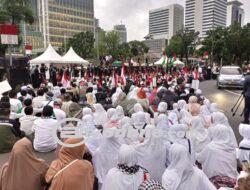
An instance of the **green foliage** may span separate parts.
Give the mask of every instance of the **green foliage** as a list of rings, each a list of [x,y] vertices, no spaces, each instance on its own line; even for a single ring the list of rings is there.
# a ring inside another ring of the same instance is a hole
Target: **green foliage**
[[[173,54],[174,53],[181,57],[181,61],[185,56],[187,64],[188,62],[188,57],[194,52],[195,48],[199,42],[198,40],[199,32],[195,32],[186,28],[181,28],[183,29],[179,30],[175,36],[173,36],[169,43],[170,44],[166,47],[166,51],[169,56],[172,56]]]
[[[70,47],[72,47],[78,55],[84,58],[92,58],[94,53],[94,35],[92,32],[88,31],[84,32],[82,32],[75,35],[67,40],[66,44],[63,43],[62,47],[60,48],[59,49],[59,53],[62,54],[68,51]],[[66,50],[65,48],[66,46]]]
[[[29,5],[30,5],[30,0],[1,0],[0,7],[0,23],[9,23],[18,25],[23,21],[25,21],[27,23],[32,24],[34,21],[33,13],[32,10]],[[7,48],[7,46],[5,45],[0,44],[0,55],[3,56],[5,55]],[[19,38],[19,45],[22,40],[22,39]]]
[[[149,48],[145,45],[145,43],[138,41],[132,41],[128,43],[124,43],[120,44],[120,39],[117,33],[118,32],[112,31],[110,32],[103,32],[99,34],[99,52],[101,56],[110,55],[111,55],[115,58],[123,58],[128,59],[134,56],[141,56],[148,52]]]
[[[145,54],[143,53],[148,53],[149,48],[145,45],[145,43],[138,41],[131,41],[130,43],[129,41],[129,45],[131,50],[132,55],[136,57],[137,56],[141,56]]]
[[[203,49],[206,51],[210,52],[211,55],[213,51],[213,60],[218,63],[222,60],[224,64],[236,64],[240,65],[245,61],[249,62],[250,58],[250,50],[249,46],[250,42],[250,24],[248,24],[243,27],[242,27],[238,24],[236,23],[230,26],[231,27],[223,28],[219,27],[214,30],[207,33],[207,36],[202,43],[203,45]]]
[[[21,21],[25,21],[27,23],[32,24],[34,21],[34,19],[32,11],[29,5],[30,5],[30,1],[28,0],[2,0],[1,6],[0,9],[0,20],[3,24],[3,22],[7,22],[13,24],[20,24]]]

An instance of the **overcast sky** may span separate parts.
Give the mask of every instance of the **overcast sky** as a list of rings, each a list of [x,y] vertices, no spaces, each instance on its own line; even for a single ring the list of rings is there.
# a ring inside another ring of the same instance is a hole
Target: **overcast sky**
[[[100,20],[100,25],[103,29],[107,30],[111,30],[114,25],[122,23],[126,25],[127,28],[128,38],[129,41],[134,40],[142,40],[144,36],[148,35],[148,28],[149,10],[152,9],[157,8],[171,4],[178,3],[184,6],[185,4],[185,0],[95,0],[95,17]],[[240,0],[244,4],[243,8],[245,9],[245,23],[250,22],[250,0]]]

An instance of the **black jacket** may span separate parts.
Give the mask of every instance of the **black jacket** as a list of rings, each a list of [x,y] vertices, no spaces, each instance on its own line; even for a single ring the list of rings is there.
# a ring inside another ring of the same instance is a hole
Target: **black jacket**
[[[245,78],[244,85],[244,92],[243,90],[245,97],[249,97],[250,99],[250,73],[248,73]]]

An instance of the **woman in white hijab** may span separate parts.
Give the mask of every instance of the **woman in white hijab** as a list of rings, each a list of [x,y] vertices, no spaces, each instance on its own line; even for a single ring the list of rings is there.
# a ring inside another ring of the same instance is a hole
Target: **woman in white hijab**
[[[86,115],[92,115],[93,117],[93,113],[91,109],[92,108],[86,107],[84,109],[83,107],[82,113],[83,117]]]
[[[198,154],[197,155],[197,161],[202,164],[202,168],[204,172],[208,177],[211,180],[216,184],[216,181],[220,180],[220,178],[228,179],[228,181],[231,181],[236,182],[237,177],[238,173],[237,174],[237,169],[236,150],[233,143],[231,141],[229,128],[223,125],[220,125],[220,126],[209,128],[209,133],[210,131],[212,141]],[[231,186],[227,186],[225,187],[229,187]]]
[[[186,148],[181,145],[177,144],[173,144],[170,149],[170,156],[169,154],[171,164],[169,166],[165,171],[162,177],[162,184],[164,188],[171,190],[216,190],[216,189],[203,172],[199,169],[193,166],[191,161],[190,156]]]
[[[207,123],[211,123],[211,117],[210,106],[211,108],[210,101],[207,99],[204,100],[204,106],[203,104],[200,108],[200,112],[201,114],[204,118]]]
[[[240,134],[243,138],[244,139],[240,142],[239,147],[239,151],[238,155],[240,163],[241,162],[245,162],[250,163],[250,125],[241,124],[239,127],[239,132]]]
[[[187,137],[191,139],[193,141],[195,148],[196,153],[197,153],[201,152],[204,148],[210,141],[208,133],[208,131],[205,127],[205,125],[203,120],[200,116],[196,116],[192,118],[191,123],[191,127],[187,134]]]
[[[187,104],[185,100],[180,100],[177,102],[178,108],[178,110],[187,109]]]
[[[119,86],[116,90],[116,92],[112,95],[111,100],[112,98],[112,105],[115,105],[117,101],[120,94],[121,93],[123,92],[121,88]]]
[[[95,125],[104,125],[107,121],[108,120],[107,117],[107,113],[103,107],[99,102],[98,104],[94,104],[93,106],[95,110],[94,115],[93,113],[94,117]]]
[[[137,87],[133,87],[129,93],[128,94],[127,98],[128,100],[133,99],[137,99],[137,94],[140,89]]]
[[[140,103],[136,103],[134,106],[134,112],[136,113],[132,114],[132,117],[131,117],[133,121],[133,117],[134,119],[136,114],[137,116],[137,113],[142,112],[144,113],[146,121],[147,124],[151,124],[151,120],[150,115],[149,113],[144,112],[143,108]]]
[[[177,124],[179,125],[174,125],[174,126],[170,128],[169,135],[169,140],[173,143],[180,144],[184,146],[187,149],[191,156],[192,163],[195,164],[196,161],[195,156],[196,153],[195,148],[193,141],[187,138],[186,135],[188,128],[186,125],[182,124]]]
[[[92,155],[93,154],[94,154],[96,150],[97,150],[100,145],[100,141],[102,136],[100,132],[95,126],[94,120],[92,115],[85,115],[82,120],[83,121],[81,127],[83,127],[83,129],[86,135],[85,139],[85,143]]]
[[[190,125],[191,124],[192,116],[187,110],[183,109],[181,110],[180,111],[180,116],[179,121],[181,124]]]
[[[212,103],[210,107],[210,111],[211,113],[216,112],[220,111],[219,110],[218,105],[216,103]]]
[[[231,142],[233,142],[235,146],[236,149],[238,146],[238,145],[234,132],[232,128],[229,124],[228,120],[224,113],[220,112],[215,112],[213,113],[212,114],[212,127],[217,127],[217,125],[223,125],[228,127],[230,131],[230,136]]]
[[[122,144],[126,144],[128,145],[133,143],[134,141],[133,139],[129,138],[127,134],[128,134],[128,131],[131,127],[132,129],[132,121],[130,117],[124,117],[120,120],[119,121],[118,129],[121,130],[121,137],[119,137],[119,142]]]
[[[158,129],[160,129],[164,131],[168,131],[170,127],[168,116],[164,114],[160,114],[158,117],[157,122],[158,120],[156,127]]]
[[[162,136],[156,136],[154,133],[155,128],[152,126],[147,126],[147,129],[146,136],[143,142],[138,144],[134,145],[138,158],[139,162],[139,165],[146,169],[149,173],[152,180],[153,179],[159,181],[161,180],[161,177],[165,169],[166,155],[167,147],[164,143]]]
[[[119,117],[119,120],[123,119],[125,117],[123,107],[119,105],[116,107],[117,116]]]
[[[116,166],[118,158],[118,151],[121,145],[118,140],[118,139],[114,137],[114,135],[107,136],[108,132],[106,135],[105,130],[107,130],[113,134],[115,133],[116,129],[117,128],[110,128],[104,130],[102,139],[100,141],[100,146],[97,150],[93,155],[93,162],[95,174],[98,179],[99,185],[100,187],[102,184],[107,174],[110,169]]]
[[[140,167],[138,164],[138,161],[135,149],[131,146],[127,145],[122,145],[119,150],[118,155],[118,165],[115,167],[109,170],[102,187],[102,190],[137,190],[140,185],[144,180],[144,172]]]

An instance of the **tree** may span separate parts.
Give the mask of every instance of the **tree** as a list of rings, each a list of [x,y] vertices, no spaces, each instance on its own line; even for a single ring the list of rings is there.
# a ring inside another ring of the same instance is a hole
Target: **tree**
[[[169,43],[169,46],[167,46],[166,51],[168,54],[172,54],[175,53],[179,55],[182,61],[183,59],[185,56],[187,64],[189,62],[188,59],[189,55],[193,53],[195,49],[195,48],[199,42],[198,40],[199,32],[196,32],[192,30],[190,30],[186,28],[183,28],[179,30],[175,36],[173,36]]]
[[[7,23],[14,24],[18,25],[19,24],[23,21],[29,24],[32,24],[34,21],[33,13],[32,10],[29,5],[30,5],[30,0],[1,0],[0,7],[0,23]],[[3,55],[4,57],[7,47],[6,45],[1,45],[0,43],[0,55]]]
[[[138,41],[134,40],[136,41],[133,41],[129,42],[129,44],[131,51],[132,55],[136,57],[137,56],[141,56],[145,54],[146,53],[148,53],[149,49],[144,42]]]
[[[178,31],[176,36],[180,38],[181,42],[181,60],[183,57],[183,55],[186,59],[186,63],[189,63],[188,59],[189,55],[190,54],[194,52],[195,48],[199,42],[198,40],[199,32],[196,32],[192,30],[190,30],[186,28],[182,28],[182,29]]]
[[[170,46],[168,46],[166,51],[168,56],[173,56],[174,53],[181,56],[182,57],[183,57],[182,48],[182,39],[178,36],[173,36],[170,40],[169,45]]]
[[[88,31],[84,32],[82,32],[75,35],[67,40],[66,45],[63,43],[62,47],[59,50],[60,53],[63,53],[65,50],[65,46],[67,52],[69,48],[72,47],[78,55],[84,58],[91,58],[93,57],[94,41],[94,35],[92,32]]]

